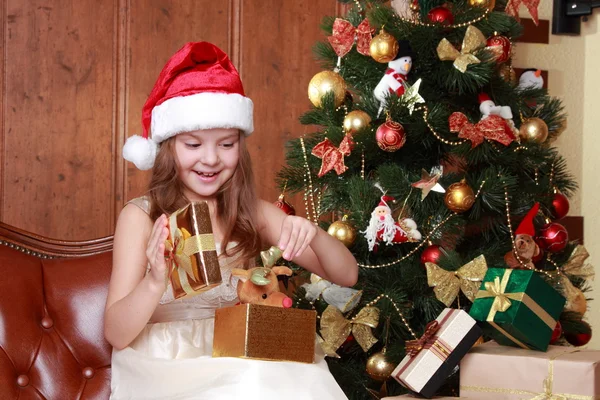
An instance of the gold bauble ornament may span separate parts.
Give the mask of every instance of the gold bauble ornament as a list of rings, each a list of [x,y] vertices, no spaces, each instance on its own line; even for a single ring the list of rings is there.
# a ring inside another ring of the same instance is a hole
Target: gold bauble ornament
[[[484,336],[480,336],[478,340],[476,341],[472,347],[475,347],[480,345],[484,343],[485,343],[485,341],[483,337]]]
[[[540,144],[546,141],[548,137],[548,127],[544,121],[540,118],[532,117],[534,118],[529,118],[524,121],[519,130],[519,136],[522,142],[529,143],[535,143]]]
[[[331,224],[327,230],[328,234],[334,237],[344,244],[346,247],[350,247],[354,242],[356,238],[356,230],[347,220],[347,216],[345,216],[340,220],[336,221]]]
[[[368,126],[371,121],[371,117],[365,112],[360,110],[354,110],[347,114],[343,122],[343,126],[346,133],[351,135],[363,129]]]
[[[565,307],[566,310],[578,313],[582,315],[586,314],[587,308],[587,301],[584,294],[581,290],[577,289],[577,294],[568,299],[567,303]]]
[[[387,380],[390,376],[394,370],[396,366],[388,360],[385,354],[385,349],[380,352],[374,354],[368,358],[366,365],[366,371],[369,376],[374,380],[379,382],[383,382]]]
[[[315,107],[320,107],[323,96],[329,92],[334,92],[335,107],[339,107],[343,103],[346,93],[346,84],[343,78],[338,73],[331,71],[323,71],[316,74],[311,80],[308,87],[308,96],[310,100]]]
[[[495,0],[469,0],[469,5],[473,7],[477,7],[486,8],[490,10],[491,12],[495,7]]]
[[[460,213],[467,211],[472,207],[475,201],[475,196],[471,187],[467,184],[465,178],[459,182],[450,185],[447,190],[444,201],[446,206],[453,212]]]
[[[399,50],[399,44],[395,37],[394,37],[382,29],[381,29],[380,33],[373,38],[370,43],[370,54],[372,58],[381,63],[387,63],[395,58]]]
[[[515,70],[513,69],[511,65],[507,64],[503,64],[499,67],[498,72],[499,76],[505,81],[513,86],[517,86],[518,82]]]

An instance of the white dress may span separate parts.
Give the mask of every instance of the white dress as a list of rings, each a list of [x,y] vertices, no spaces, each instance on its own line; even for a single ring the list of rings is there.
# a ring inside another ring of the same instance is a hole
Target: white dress
[[[317,344],[314,364],[268,361],[224,357],[212,358],[212,350],[215,309],[234,305],[239,301],[237,297],[237,278],[231,276],[231,269],[237,264],[234,257],[219,257],[223,283],[214,289],[192,297],[173,300],[172,289],[168,287],[150,321],[130,346],[122,350],[113,350],[112,359],[111,400],[138,399],[208,399],[212,400],[231,399],[256,400],[287,399],[293,400],[324,399],[347,399],[328,369],[323,354]]]

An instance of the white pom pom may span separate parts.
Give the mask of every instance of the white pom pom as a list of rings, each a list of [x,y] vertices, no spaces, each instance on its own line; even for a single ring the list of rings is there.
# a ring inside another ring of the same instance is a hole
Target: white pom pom
[[[419,241],[423,238],[422,237],[421,233],[417,230],[412,230],[409,234],[409,236],[412,240]]]
[[[123,148],[123,158],[135,164],[138,169],[143,170],[147,170],[153,167],[158,147],[154,141],[136,135],[128,138]]]
[[[417,225],[415,221],[409,218],[405,218],[402,220],[402,224],[408,229],[412,230],[417,229]]]

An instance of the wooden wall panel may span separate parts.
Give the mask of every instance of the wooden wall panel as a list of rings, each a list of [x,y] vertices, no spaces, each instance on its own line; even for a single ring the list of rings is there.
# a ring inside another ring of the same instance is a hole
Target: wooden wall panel
[[[86,239],[110,235],[114,224],[108,217],[112,205],[111,192],[112,149],[113,69],[113,29],[116,11],[113,2],[93,0],[31,0],[27,1],[3,0],[5,34],[3,42],[5,80],[2,88],[3,114],[3,159],[2,170],[3,188],[2,221],[44,235],[67,239],[72,238]]]
[[[292,1],[270,0],[243,0],[240,14],[240,50],[241,58],[240,69],[247,94],[253,99],[255,107],[255,131],[248,142],[254,165],[259,195],[266,200],[275,201],[279,193],[275,186],[275,175],[285,163],[285,141],[311,131],[311,127],[304,127],[298,121],[299,116],[310,108],[310,103],[307,96],[307,89],[310,79],[321,69],[312,55],[311,49],[316,41],[325,39],[319,26],[324,15],[336,15],[336,0],[296,0]],[[297,211],[302,214],[301,202],[295,201]]]
[[[233,30],[230,23],[233,18],[233,9],[237,2],[232,0],[228,1],[198,0],[155,0],[150,2],[144,1],[131,2],[128,21],[127,66],[127,94],[125,135],[141,134],[141,109],[159,74],[169,57],[189,41],[208,41],[214,43],[229,54],[232,46],[230,34]],[[125,199],[130,199],[144,193],[147,187],[149,172],[139,171],[132,163],[126,163],[126,181]]]

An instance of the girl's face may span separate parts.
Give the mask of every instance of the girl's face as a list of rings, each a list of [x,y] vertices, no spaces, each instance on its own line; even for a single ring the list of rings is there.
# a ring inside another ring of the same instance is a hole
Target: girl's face
[[[175,151],[179,178],[184,186],[184,193],[190,201],[199,201],[213,199],[220,187],[232,177],[238,164],[240,133],[238,129],[214,128],[216,129],[204,129],[176,135],[175,140]]]

